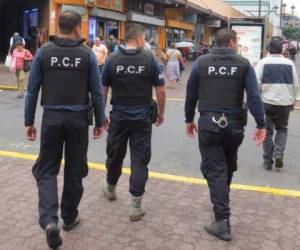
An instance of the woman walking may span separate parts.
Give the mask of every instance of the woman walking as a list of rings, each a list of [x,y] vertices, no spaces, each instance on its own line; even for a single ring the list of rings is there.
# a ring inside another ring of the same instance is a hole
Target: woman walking
[[[15,69],[15,73],[17,78],[19,94],[17,96],[18,98],[22,98],[24,97],[25,79],[25,72],[24,70],[25,60],[27,60],[31,61],[33,58],[32,54],[27,50],[24,47],[23,43],[21,42],[17,42],[16,45],[16,47],[13,52],[12,59]]]
[[[167,55],[166,73],[169,83],[168,87],[170,88],[174,88],[176,81],[180,79],[180,64],[181,62],[183,66],[184,64],[183,59],[180,51],[176,49],[176,45],[173,43],[171,43],[171,49],[167,52],[166,57]]]

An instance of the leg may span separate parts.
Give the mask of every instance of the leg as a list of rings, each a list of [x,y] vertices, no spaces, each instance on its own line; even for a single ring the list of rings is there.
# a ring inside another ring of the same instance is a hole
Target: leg
[[[244,132],[243,130],[239,130],[233,129],[228,134],[225,139],[226,144],[225,145],[225,149],[226,161],[228,168],[227,182],[230,192],[230,187],[232,180],[233,176],[233,172],[237,171],[238,150],[240,146],[242,143],[244,136]]]
[[[263,153],[264,164],[266,168],[268,168],[272,167],[274,161],[273,160],[273,156],[274,146],[273,139],[274,129],[273,114],[272,109],[267,104],[266,107],[266,117],[267,131],[266,138],[263,143],[263,147],[264,155]]]
[[[40,225],[44,230],[47,224],[53,223],[57,224],[58,220],[57,214],[58,210],[57,178],[61,162],[63,149],[64,137],[61,127],[57,126],[50,126],[43,124],[41,130],[41,137],[39,158],[37,160],[34,166],[32,171],[34,176],[37,181],[39,201],[39,221]],[[44,117],[43,120],[44,123]]]
[[[205,131],[203,130],[198,132],[199,140],[199,146],[202,158],[201,168],[203,175],[207,181],[210,192],[211,201],[214,207],[215,218],[217,222],[218,221],[229,219],[230,215],[229,200],[228,175],[227,177],[228,172],[225,153],[224,151],[220,134],[215,132]]]
[[[128,132],[128,128],[126,126],[125,122],[121,122],[111,121],[108,132],[107,143],[107,158],[106,162],[107,174],[107,183],[110,185],[116,185],[120,176],[121,176],[122,170],[123,161],[125,157],[127,149],[128,136],[129,136]]]
[[[68,127],[66,130],[65,160],[64,177],[64,185],[62,197],[61,208],[61,215],[63,220],[66,225],[73,223],[78,215],[78,207],[83,194],[83,190],[82,179],[87,176],[88,172],[87,158],[88,142],[88,127],[76,128],[72,127]]]
[[[152,127],[152,123],[139,122],[135,122],[134,126],[132,126],[130,133],[130,140],[131,166],[130,187],[129,192],[134,196],[142,196],[145,191],[145,187],[148,177],[148,165],[150,161],[151,157],[151,145]]]
[[[289,107],[280,107],[274,121],[275,125],[276,133],[275,138],[274,157],[275,158],[282,158],[284,157],[284,153],[287,140],[288,124],[290,109]]]

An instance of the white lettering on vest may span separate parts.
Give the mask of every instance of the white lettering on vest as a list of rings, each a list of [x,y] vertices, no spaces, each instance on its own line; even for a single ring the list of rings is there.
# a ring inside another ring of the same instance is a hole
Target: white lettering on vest
[[[208,73],[209,75],[213,72],[215,71],[215,67],[211,66],[209,66],[208,69]]]
[[[219,72],[221,75],[225,75],[226,73],[226,67],[220,67]]]
[[[121,65],[118,65],[117,68],[117,74],[121,71],[125,70],[123,69],[125,68]]]
[[[237,67],[231,67],[231,75],[232,75],[237,72]]]
[[[70,58],[66,57],[65,56],[62,60],[62,62],[63,66],[67,67],[70,65],[69,61],[70,63]]]
[[[135,73],[135,67],[133,66],[128,66],[127,69],[128,72],[131,73]]]
[[[81,62],[82,59],[80,58],[76,58],[75,61],[75,67],[79,67],[78,66]],[[72,66],[73,66],[73,65],[72,64]]]
[[[58,62],[58,58],[56,57],[51,57],[51,66],[55,66],[53,65],[56,64]]]
[[[145,68],[145,66],[139,66],[138,71],[139,74],[143,72],[144,72]]]

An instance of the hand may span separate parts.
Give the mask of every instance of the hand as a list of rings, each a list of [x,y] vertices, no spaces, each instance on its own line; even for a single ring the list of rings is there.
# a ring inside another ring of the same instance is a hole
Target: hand
[[[25,129],[26,136],[28,140],[33,141],[37,140],[36,139],[36,128],[33,126],[27,126]]]
[[[105,117],[103,125],[105,131],[108,131],[109,124],[110,122],[108,118],[106,117]]]
[[[195,133],[197,133],[198,132],[197,125],[193,122],[189,123],[186,123],[186,131],[187,135],[193,139],[195,139]]]
[[[104,127],[97,127],[95,126],[93,130],[93,139],[99,139],[101,138],[103,133],[104,133]]]
[[[162,125],[162,124],[164,121],[164,115],[162,114],[158,114],[158,117],[156,122],[155,125],[157,127],[161,125]]]
[[[254,135],[253,140],[258,147],[261,143],[262,144],[266,137],[266,129],[256,129]]]

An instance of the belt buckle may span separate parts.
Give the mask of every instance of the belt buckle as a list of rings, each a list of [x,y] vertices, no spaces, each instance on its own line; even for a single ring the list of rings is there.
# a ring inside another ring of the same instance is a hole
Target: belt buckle
[[[222,117],[221,115],[218,120],[213,116],[212,119],[213,122],[217,124],[219,124],[217,125],[221,128],[226,128],[228,125],[228,120],[224,113],[222,113]]]

